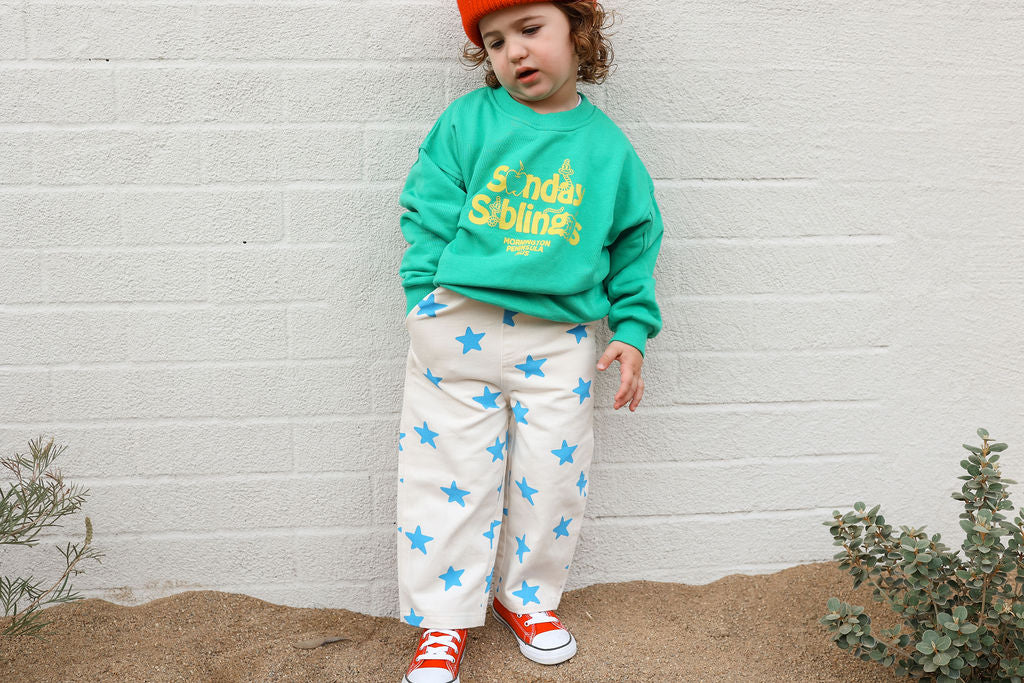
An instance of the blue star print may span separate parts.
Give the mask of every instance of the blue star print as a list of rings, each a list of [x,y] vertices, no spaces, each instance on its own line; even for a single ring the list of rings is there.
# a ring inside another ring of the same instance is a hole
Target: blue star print
[[[573,389],[573,393],[577,393],[579,397],[579,403],[582,404],[585,399],[591,397],[590,391],[591,381],[584,382],[583,378],[579,378],[579,384],[577,388]]]
[[[521,482],[516,482],[517,486],[519,486],[523,498],[527,499],[531,505],[535,505],[532,499],[532,495],[538,492],[538,489],[533,488],[528,485],[524,476]]]
[[[425,544],[434,538],[427,536],[421,532],[421,528],[418,524],[414,532],[405,532],[405,535],[411,540],[411,549],[420,549],[425,554],[427,554]]]
[[[486,576],[486,582],[485,593],[490,593],[492,583],[493,573],[494,570],[492,566],[491,572]]]
[[[499,460],[504,460],[503,450],[506,444],[501,441],[499,435],[496,439],[493,445],[486,448],[492,455],[492,462]]]
[[[403,617],[405,621],[411,625],[418,627],[423,619],[423,615],[415,615],[414,609],[410,609],[410,614]]]
[[[483,395],[473,397],[473,400],[481,404],[485,409],[490,408],[498,408],[495,398],[500,396],[501,392],[491,392],[487,386],[485,385],[483,389]]]
[[[521,599],[524,607],[531,602],[541,604],[536,594],[539,587],[539,584],[535,586],[529,586],[525,580],[524,580],[520,589],[512,592],[512,594]]]
[[[430,317],[436,317],[436,312],[445,307],[448,306],[435,301],[433,292],[418,303],[419,310],[419,315],[426,315]]]
[[[455,586],[462,586],[461,581],[461,576],[466,569],[456,570],[451,566],[449,566],[448,570],[443,574],[438,577],[445,581],[445,591],[446,591]]]
[[[488,532],[484,532],[483,536],[489,539],[490,544],[490,548],[493,549],[493,542],[495,539],[494,530],[501,524],[501,520],[495,520],[490,523],[490,528]]]
[[[482,350],[481,346],[479,342],[485,335],[485,333],[475,333],[467,325],[466,332],[462,335],[454,337],[463,344],[463,349],[462,353],[465,354],[472,350]]]
[[[564,439],[562,445],[559,449],[555,449],[550,452],[559,457],[559,464],[560,466],[568,462],[571,463],[573,462],[572,454],[578,446],[578,444],[570,447]]]
[[[439,388],[439,383],[443,378],[438,376],[434,376],[429,368],[427,368],[427,372],[423,375],[436,386]]]
[[[516,368],[522,370],[526,378],[536,375],[543,377],[545,376],[540,367],[547,359],[545,358],[535,359],[528,353],[527,360],[523,363],[515,365]]]
[[[526,552],[530,552],[532,550],[525,544],[525,532],[522,537],[515,537],[517,542],[517,550],[514,552],[519,556],[519,560],[522,565],[523,560],[523,556]]]
[[[576,337],[576,341],[578,345],[583,338],[587,338],[586,326],[582,324],[578,324],[578,325],[572,328],[567,331],[568,334],[572,334]]]
[[[588,483],[584,475],[583,471],[581,471],[580,476],[578,480],[576,485],[579,489],[579,495],[583,496],[587,495],[584,492],[584,488]]]
[[[402,451],[403,449],[401,442],[401,439],[405,437],[406,435],[405,433],[401,432],[399,434],[399,451]]]
[[[457,502],[460,506],[465,507],[464,497],[469,494],[469,490],[462,490],[457,487],[455,480],[453,480],[450,487],[440,487],[440,489],[449,496],[447,503],[448,502]]]
[[[515,327],[515,323],[513,317],[519,313],[505,308],[504,313],[503,324]]]
[[[525,420],[525,416],[529,409],[521,405],[521,402],[517,401],[513,409],[514,416],[517,423],[527,424],[529,423]]]
[[[425,420],[422,427],[413,427],[421,437],[421,444],[427,443],[436,449],[437,447],[433,440],[438,436],[438,433],[431,430],[429,428]]]
[[[553,530],[556,539],[562,536],[569,537],[568,524],[572,522],[572,518],[567,520],[561,515],[561,521]]]

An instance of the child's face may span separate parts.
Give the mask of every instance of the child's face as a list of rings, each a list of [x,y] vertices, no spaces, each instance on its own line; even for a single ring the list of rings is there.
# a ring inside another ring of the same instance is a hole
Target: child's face
[[[571,109],[577,104],[576,79],[579,63],[570,35],[570,24],[565,14],[550,2],[535,2],[501,9],[484,16],[477,25],[497,79],[510,95],[541,114]]]

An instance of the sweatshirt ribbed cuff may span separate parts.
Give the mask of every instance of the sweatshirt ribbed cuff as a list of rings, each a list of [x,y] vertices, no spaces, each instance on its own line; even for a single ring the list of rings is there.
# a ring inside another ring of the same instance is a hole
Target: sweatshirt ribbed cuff
[[[611,340],[626,343],[638,349],[645,356],[645,348],[648,337],[648,328],[641,323],[630,320],[625,320],[620,323]]]

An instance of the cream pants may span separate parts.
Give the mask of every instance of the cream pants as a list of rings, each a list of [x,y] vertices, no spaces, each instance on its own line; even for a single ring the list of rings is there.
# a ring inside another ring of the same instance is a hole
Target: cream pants
[[[471,299],[439,286],[410,311],[406,323],[410,338],[399,438],[397,498],[397,559],[400,611],[404,622],[420,627],[465,628],[483,625],[491,591],[511,610],[520,613],[555,609],[559,603],[583,520],[593,448],[593,383],[597,354],[593,331],[596,320],[581,324],[553,322]]]

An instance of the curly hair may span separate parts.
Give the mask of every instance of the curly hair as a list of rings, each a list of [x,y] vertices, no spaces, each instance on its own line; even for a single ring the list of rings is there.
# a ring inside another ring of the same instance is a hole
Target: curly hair
[[[613,26],[616,14],[614,10],[605,10],[596,0],[553,0],[553,4],[567,16],[570,26],[570,36],[580,63],[576,80],[587,83],[600,84],[606,79],[612,66],[613,54],[612,46],[602,30]],[[490,64],[486,49],[467,40],[461,58],[473,69],[485,63],[485,84],[493,89],[501,86]]]

